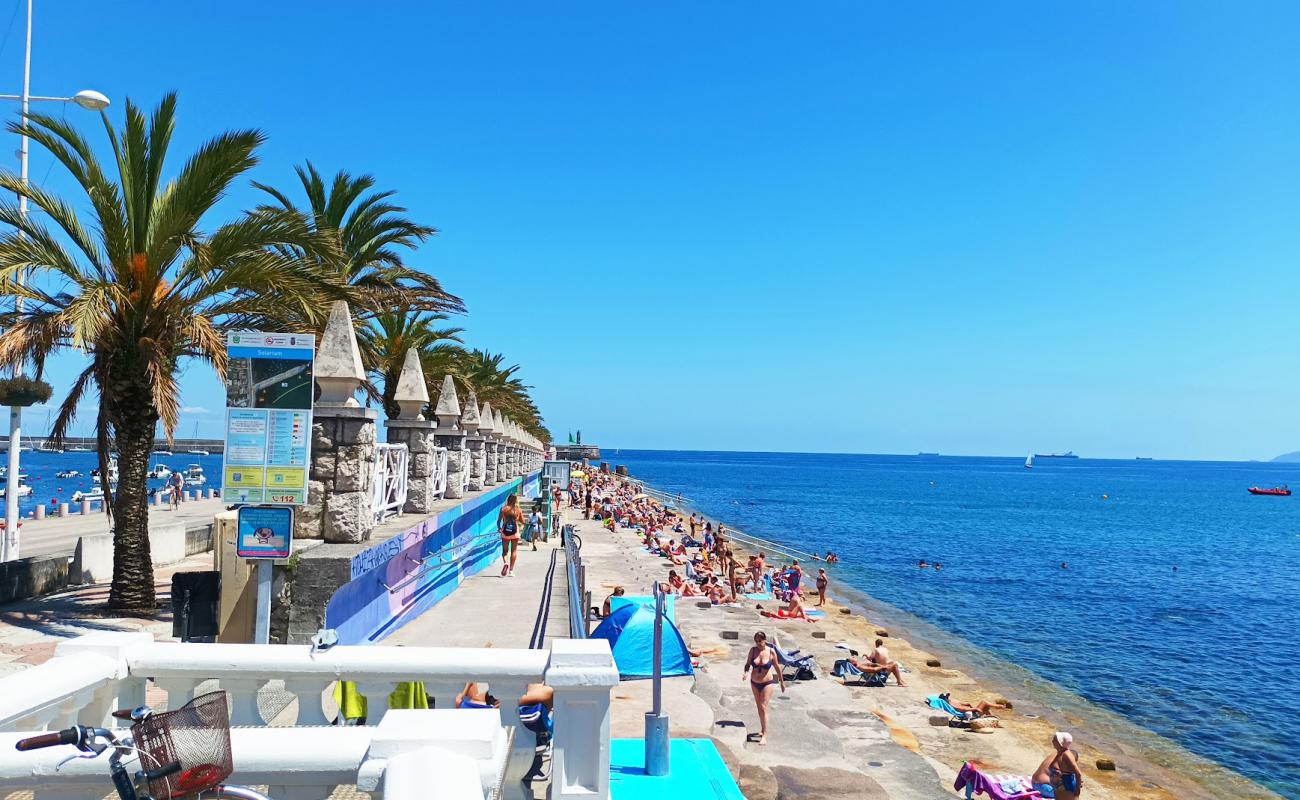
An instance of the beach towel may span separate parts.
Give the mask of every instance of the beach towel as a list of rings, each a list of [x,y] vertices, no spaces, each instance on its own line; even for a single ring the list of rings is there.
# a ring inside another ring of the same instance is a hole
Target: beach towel
[[[947,699],[937,695],[927,697],[926,702],[930,708],[944,712],[956,718],[964,721],[976,717],[974,713],[963,712],[955,709]]]
[[[970,800],[977,794],[984,794],[995,800],[1027,800],[1031,798],[1041,798],[1042,794],[1033,789],[1029,776],[1019,776],[985,773],[978,770],[967,761],[960,770],[954,783],[954,789],[965,792],[965,797]]]
[[[333,694],[343,720],[350,721],[366,718],[368,710],[367,698],[358,691],[355,682],[345,680],[336,682]],[[388,709],[429,709],[431,705],[423,682],[398,682],[388,699]]]
[[[851,680],[859,682],[868,687],[882,687],[887,683],[888,673],[883,671],[868,674],[859,669],[848,659],[838,659],[833,666],[832,675],[846,681]]]
[[[771,594],[763,593],[749,593],[744,596],[751,600],[770,600],[774,599]]]
[[[808,622],[816,622],[818,619],[811,617],[807,618],[797,617],[791,615],[783,609],[779,609],[775,612],[763,610],[759,613],[765,617],[776,619],[801,620]]]

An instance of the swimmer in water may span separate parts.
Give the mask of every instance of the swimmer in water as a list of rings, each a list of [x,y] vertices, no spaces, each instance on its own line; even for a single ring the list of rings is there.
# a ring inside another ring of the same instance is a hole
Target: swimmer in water
[[[923,559],[918,561],[917,567],[923,569],[929,566],[927,562]]]
[[[941,570],[942,566],[942,564],[938,562],[933,563],[933,568],[937,571]]]
[[[1067,562],[1061,562],[1059,567],[1063,570],[1067,570],[1069,568]]]

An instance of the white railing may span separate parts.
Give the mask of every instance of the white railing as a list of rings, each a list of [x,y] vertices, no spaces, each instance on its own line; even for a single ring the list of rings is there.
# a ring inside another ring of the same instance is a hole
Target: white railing
[[[409,452],[405,444],[377,443],[375,447],[374,473],[372,487],[371,507],[377,523],[401,512],[407,498]]]
[[[433,466],[433,472],[430,479],[433,483],[433,495],[440,499],[445,496],[448,478],[448,449],[441,447],[435,447],[432,452]]]
[[[75,761],[56,772],[55,765],[70,753],[69,747],[16,753],[12,742],[34,732],[82,724],[114,728],[111,710],[142,704],[147,686],[166,694],[165,705],[174,709],[199,693],[223,689],[230,695],[235,782],[270,786],[272,798],[326,798],[339,786],[349,786],[403,800],[428,797],[428,775],[438,775],[439,798],[481,798],[499,788],[506,799],[526,796],[523,780],[535,760],[535,736],[521,725],[516,703],[504,702],[499,710],[456,710],[453,699],[468,680],[489,685],[495,697],[519,698],[531,683],[547,683],[554,691],[553,712],[552,799],[609,797],[609,691],[619,680],[608,646],[603,640],[553,640],[549,650],[344,646],[313,653],[308,646],[155,643],[147,633],[93,633],[62,643],[51,661],[0,679],[0,795],[33,790],[38,796],[93,800],[110,793],[106,759]],[[333,686],[340,679],[351,680],[367,701],[369,713],[366,726],[331,726]],[[387,696],[400,681],[422,681],[438,710],[387,710]],[[409,774],[421,764],[425,781]]]
[[[460,477],[462,496],[469,490],[471,463],[471,452],[467,449],[461,449],[459,453],[461,468],[460,473]]]

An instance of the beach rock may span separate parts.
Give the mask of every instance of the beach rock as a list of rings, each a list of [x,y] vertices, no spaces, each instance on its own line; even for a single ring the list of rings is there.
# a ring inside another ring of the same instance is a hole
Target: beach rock
[[[696,602],[696,607],[702,609],[708,609],[712,607],[712,603],[708,601]]]
[[[826,631],[813,631],[811,634],[812,638],[817,639],[826,639]]]
[[[735,631],[725,630],[720,632],[720,638],[724,640],[739,640],[739,632]]]
[[[889,633],[887,630],[879,629],[875,631],[875,635],[882,638],[889,638]]]
[[[949,724],[950,717],[946,715],[931,715],[928,719],[929,725],[937,727],[947,727]]]
[[[846,608],[841,608],[840,607],[839,612],[844,615],[849,615],[852,613],[850,609]]]
[[[829,767],[802,769],[786,766],[772,766],[771,771],[776,778],[778,786],[778,797],[782,800],[813,800],[833,800],[840,798],[859,800],[886,800],[889,796],[877,782],[862,773]]]
[[[1098,758],[1095,763],[1098,770],[1105,771],[1116,771],[1116,765],[1113,760],[1106,758]]]
[[[766,768],[747,764],[741,764],[738,771],[737,784],[743,795],[748,800],[779,800],[777,780],[774,775]]]
[[[942,666],[940,660],[936,659],[928,659],[926,662],[926,666],[934,668],[938,668]]]

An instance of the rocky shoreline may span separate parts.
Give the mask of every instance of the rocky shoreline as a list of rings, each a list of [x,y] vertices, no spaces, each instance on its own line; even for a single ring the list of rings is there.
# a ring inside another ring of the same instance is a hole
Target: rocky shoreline
[[[1047,752],[1051,732],[1062,728],[1074,733],[1088,797],[1145,800],[1211,800],[1218,797],[1277,798],[1276,794],[1129,723],[1135,736],[1114,735],[1122,720],[1072,695],[1066,704],[1031,681],[999,681],[970,668],[956,655],[897,626],[899,617],[865,594],[836,584],[831,564],[832,582],[826,617],[817,623],[768,619],[759,615],[759,607],[775,608],[775,601],[746,601],[733,606],[714,606],[679,597],[677,626],[692,647],[703,652],[696,678],[667,680],[665,692],[674,735],[708,736],[719,746],[748,798],[835,797],[925,798],[954,797],[953,780],[964,761],[976,762],[991,771],[1020,774],[1031,772]],[[773,703],[773,730],[766,748],[745,741],[745,731],[756,730],[756,714],[748,686],[740,680],[743,659],[755,630],[778,636],[783,646],[814,654],[822,670],[818,680],[795,683]],[[631,594],[648,594],[653,580],[666,578],[670,564],[645,550],[629,530],[611,534],[594,522],[580,520],[576,524],[584,539],[583,557],[595,603],[620,584]],[[864,653],[878,635],[886,639],[894,659],[905,666],[908,687],[865,688],[842,685],[828,673],[835,659],[847,654],[834,646],[841,641]],[[946,692],[964,701],[1007,699],[1013,709],[998,713],[1001,727],[982,734],[941,726],[925,703],[926,696]],[[615,691],[615,735],[638,736],[648,682],[625,682]],[[1102,727],[1095,723],[1103,714],[1116,718]]]

